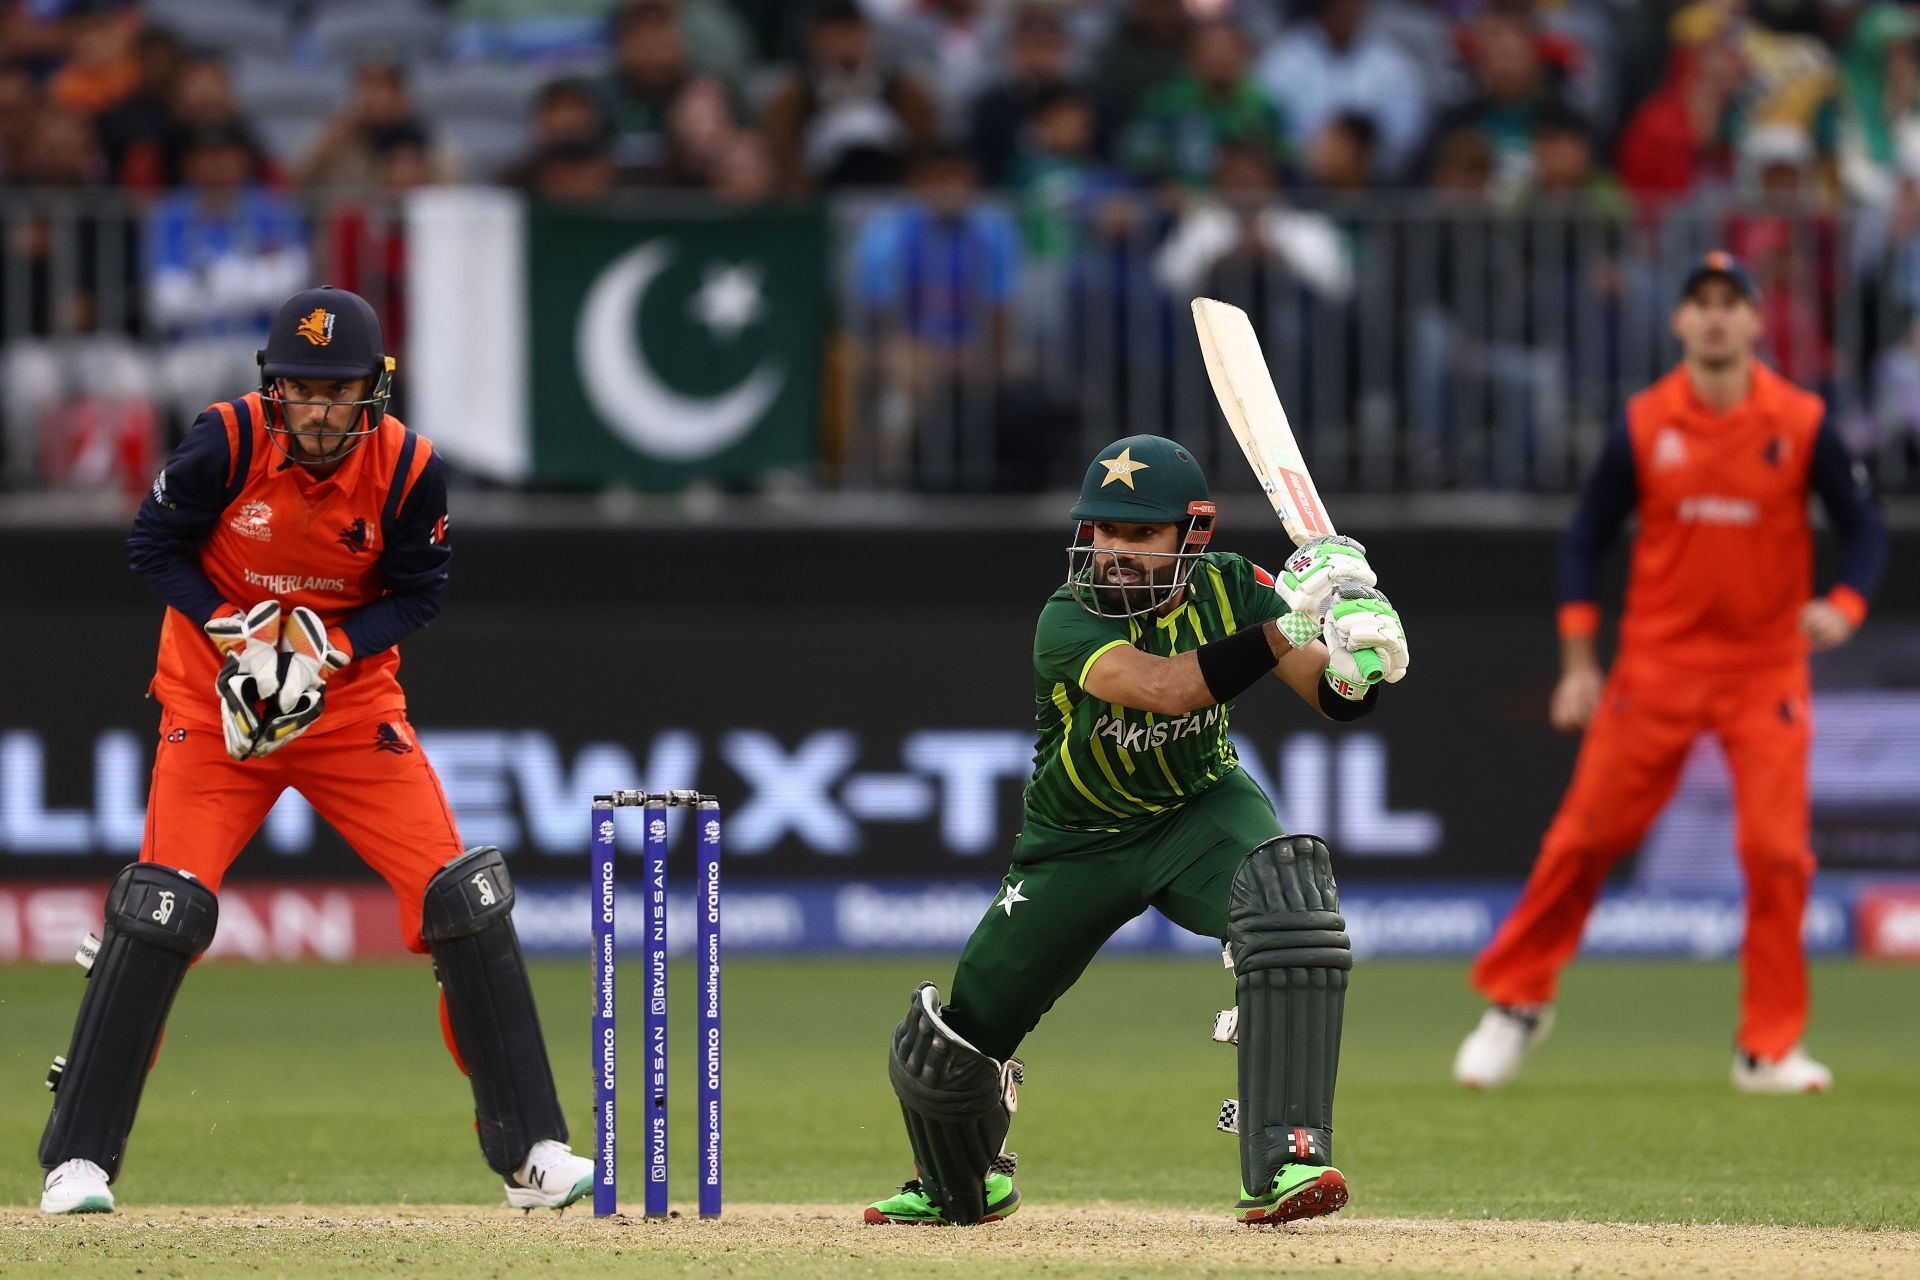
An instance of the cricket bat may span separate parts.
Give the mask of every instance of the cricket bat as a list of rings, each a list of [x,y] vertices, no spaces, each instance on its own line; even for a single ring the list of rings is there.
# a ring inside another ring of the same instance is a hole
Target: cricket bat
[[[1213,390],[1233,434],[1284,529],[1296,546],[1336,531],[1314,483],[1291,427],[1249,318],[1241,308],[1213,299],[1196,297],[1191,305],[1204,361]],[[1384,674],[1378,657],[1370,648],[1353,653],[1357,668],[1368,683],[1378,682]]]

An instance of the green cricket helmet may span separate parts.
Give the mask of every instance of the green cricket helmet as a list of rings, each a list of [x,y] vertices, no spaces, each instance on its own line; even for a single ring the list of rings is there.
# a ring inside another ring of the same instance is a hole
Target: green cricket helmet
[[[1092,614],[1107,618],[1127,618],[1155,612],[1183,588],[1196,558],[1205,550],[1213,529],[1215,510],[1203,471],[1189,451],[1171,439],[1153,435],[1136,435],[1119,439],[1101,449],[1085,475],[1078,500],[1068,514],[1077,522],[1074,539],[1068,549],[1068,589],[1078,604]],[[1172,524],[1182,527],[1179,551],[1149,552],[1101,547],[1095,526],[1106,522]]]

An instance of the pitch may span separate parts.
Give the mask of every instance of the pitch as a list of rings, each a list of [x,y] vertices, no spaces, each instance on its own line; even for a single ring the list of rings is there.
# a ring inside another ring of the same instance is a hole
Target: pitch
[[[1220,1097],[1232,1092],[1233,1054],[1206,1038],[1212,1010],[1231,998],[1226,974],[1208,960],[1099,960],[1023,1048],[1030,1070],[1013,1136],[1025,1205],[1012,1221],[969,1231],[858,1227],[858,1209],[909,1174],[897,1110],[883,1077],[886,1030],[915,979],[947,979],[946,959],[735,961],[727,970],[727,1219],[716,1225],[692,1221],[691,1022],[674,1024],[675,1206],[689,1218],[663,1224],[511,1212],[477,1154],[467,1094],[440,1045],[425,966],[258,968],[209,964],[189,977],[147,1090],[112,1218],[47,1221],[34,1212],[45,1062],[65,1041],[82,977],[72,966],[0,968],[7,1090],[0,1092],[0,1271],[24,1275],[140,1267],[149,1275],[329,1274],[350,1267],[399,1275],[577,1274],[649,1258],[694,1272],[779,1277],[1029,1262],[1057,1275],[1204,1274],[1283,1267],[1289,1275],[1794,1274],[1890,1276],[1920,1272],[1920,1213],[1910,1189],[1920,1024],[1899,1016],[1912,974],[1851,964],[1817,965],[1810,1042],[1837,1070],[1831,1096],[1777,1099],[1736,1096],[1726,1084],[1736,973],[1724,965],[1585,964],[1570,971],[1556,1033],[1506,1093],[1466,1095],[1446,1078],[1451,1051],[1478,1012],[1457,965],[1362,964],[1350,999],[1335,1140],[1355,1198],[1339,1217],[1278,1233],[1234,1226],[1235,1144],[1211,1128]],[[578,1147],[589,1130],[586,965],[547,964],[534,973]],[[631,982],[621,1026],[637,1038],[639,983]],[[637,1208],[640,1164],[628,1159],[622,1200]],[[690,972],[676,967],[678,1010],[690,1011]]]

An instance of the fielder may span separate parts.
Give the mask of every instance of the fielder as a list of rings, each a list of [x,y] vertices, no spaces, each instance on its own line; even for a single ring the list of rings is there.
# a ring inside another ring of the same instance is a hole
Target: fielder
[[[1318,837],[1283,835],[1270,800],[1239,766],[1226,733],[1233,700],[1274,674],[1328,718],[1346,722],[1371,712],[1379,693],[1359,676],[1351,651],[1374,648],[1390,682],[1406,674],[1408,648],[1395,610],[1377,591],[1362,546],[1340,537],[1310,541],[1291,557],[1279,582],[1239,555],[1207,551],[1215,515],[1201,467],[1174,441],[1142,434],[1111,443],[1089,467],[1076,505],[1067,579],[1040,611],[1033,651],[1037,746],[1022,828],[1001,888],[962,953],[945,1006],[931,982],[917,988],[891,1042],[889,1065],[917,1170],[914,1179],[864,1212],[867,1223],[968,1224],[1004,1219],[1018,1207],[1013,1155],[1004,1148],[1023,1068],[1014,1050],[1116,930],[1152,905],[1189,931],[1223,940],[1236,976],[1237,1008],[1220,1016],[1215,1038],[1238,1038],[1241,1193],[1235,1209],[1241,1222],[1282,1222],[1339,1210],[1348,1186],[1332,1162],[1332,1105],[1350,953],[1327,847]]]
[[[1824,403],[1753,358],[1761,327],[1756,288],[1748,272],[1727,253],[1715,251],[1690,272],[1671,321],[1684,353],[1680,365],[1632,400],[1607,441],[1565,542],[1561,570],[1562,676],[1552,698],[1555,727],[1585,731],[1572,782],[1547,832],[1521,899],[1473,968],[1470,982],[1491,1004],[1458,1051],[1453,1072],[1458,1082],[1481,1090],[1505,1085],[1551,1028],[1557,977],[1577,949],[1585,920],[1611,867],[1636,845],[1673,791],[1694,739],[1709,732],[1719,740],[1733,779],[1737,850],[1748,888],[1741,1008],[1731,1075],[1735,1088],[1760,1094],[1827,1090],[1832,1073],[1800,1047],[1809,1002],[1801,927],[1815,860],[1809,846],[1807,754],[1810,735],[1808,652],[1841,645],[1861,622],[1886,555],[1886,532],[1864,477],[1827,421]],[[1600,558],[1631,512],[1638,518],[1617,659],[1604,678],[1594,652]],[[1818,493],[1842,547],[1841,581],[1823,598],[1813,598],[1808,490]]]
[[[372,308],[354,293],[320,287],[297,294],[279,309],[263,353],[261,390],[205,410],[160,473],[133,523],[129,561],[167,603],[151,692],[163,708],[140,859],[114,880],[69,1049],[49,1077],[54,1103],[40,1146],[44,1213],[112,1211],[114,1181],[171,1004],[189,968],[215,937],[220,880],[285,788],[294,787],[394,889],[406,946],[430,954],[441,990],[441,1026],[456,1063],[472,1082],[480,1147],[515,1207],[565,1207],[591,1185],[592,1162],[571,1152],[511,914],[514,893],[500,854],[490,847],[464,852],[440,786],[407,721],[396,643],[436,616],[450,561],[444,470],[430,443],[386,413],[394,370]]]

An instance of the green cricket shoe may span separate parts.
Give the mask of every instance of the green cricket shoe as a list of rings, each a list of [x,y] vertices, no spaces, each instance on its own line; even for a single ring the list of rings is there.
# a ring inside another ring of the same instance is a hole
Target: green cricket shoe
[[[1276,1224],[1335,1213],[1347,1203],[1350,1194],[1343,1176],[1337,1168],[1288,1163],[1282,1166],[1267,1193],[1256,1197],[1242,1188],[1241,1197],[1235,1207],[1238,1221],[1247,1224]]]
[[[864,1223],[871,1225],[887,1224],[906,1225],[950,1225],[922,1188],[921,1181],[917,1178],[903,1184],[898,1193],[871,1205],[864,1212]],[[990,1174],[984,1179],[986,1212],[980,1223],[996,1222],[1010,1216],[1018,1209],[1020,1194],[1008,1174]]]

